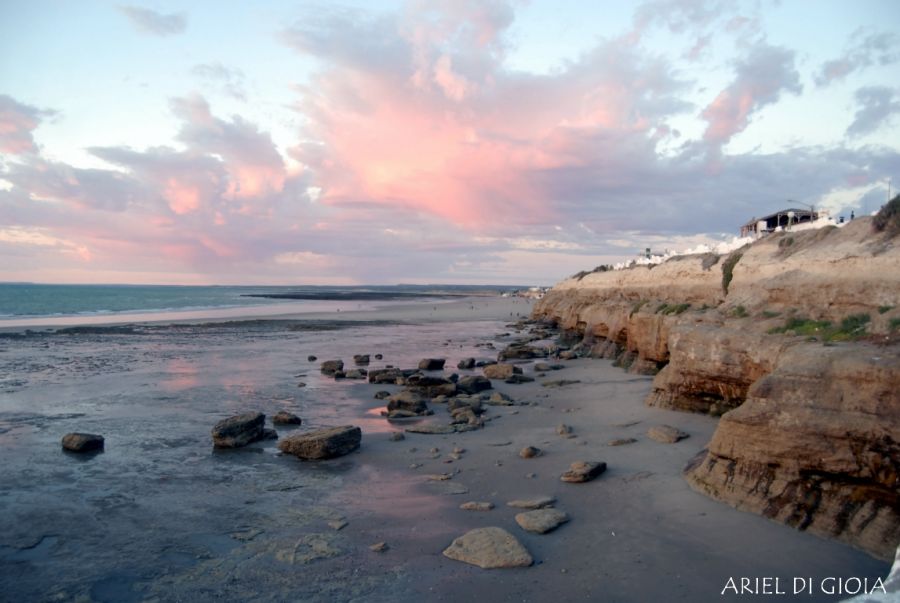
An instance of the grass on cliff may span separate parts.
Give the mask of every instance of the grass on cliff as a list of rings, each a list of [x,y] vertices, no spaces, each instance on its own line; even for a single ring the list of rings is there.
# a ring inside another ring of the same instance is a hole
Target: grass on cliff
[[[878,213],[874,216],[872,224],[873,229],[877,232],[884,232],[890,237],[900,234],[900,194],[898,194],[881,208]]]
[[[767,333],[774,334],[788,333],[793,335],[809,337],[826,342],[851,341],[865,336],[867,326],[871,319],[868,314],[855,314],[844,318],[839,325],[835,325],[829,321],[818,321],[799,317],[789,318],[783,326],[770,329]]]
[[[740,252],[734,252],[726,259],[722,266],[722,286],[724,292],[727,296],[728,292],[729,286],[733,278],[733,272],[734,268],[741,258],[743,254]]]
[[[690,308],[691,304],[687,303],[677,304],[670,305],[665,302],[656,309],[656,314],[671,315],[679,315],[684,312]]]

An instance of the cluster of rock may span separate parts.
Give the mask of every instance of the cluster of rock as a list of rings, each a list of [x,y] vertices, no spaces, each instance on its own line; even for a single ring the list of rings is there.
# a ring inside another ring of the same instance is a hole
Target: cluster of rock
[[[803,529],[843,540],[884,559],[892,555],[900,536],[900,437],[900,353],[889,331],[900,319],[900,248],[894,240],[871,232],[870,219],[861,219],[840,228],[772,235],[728,256],[686,256],[652,267],[590,274],[561,282],[535,306],[534,317],[562,329],[567,335],[557,357],[579,356],[610,359],[631,373],[655,375],[648,405],[722,416],[709,447],[685,470],[689,483],[700,492],[733,505]],[[867,325],[868,337],[828,345],[792,333],[787,319],[829,321],[835,325],[854,315]],[[683,436],[657,429],[649,437],[666,442],[676,441]]]

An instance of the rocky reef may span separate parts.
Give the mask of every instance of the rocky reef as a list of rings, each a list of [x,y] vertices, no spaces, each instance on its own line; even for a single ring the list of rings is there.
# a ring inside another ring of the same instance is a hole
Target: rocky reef
[[[870,217],[836,228],[776,233],[722,257],[711,254],[677,257],[659,265],[580,274],[556,285],[535,307],[534,317],[553,322],[565,330],[578,355],[613,359],[630,372],[656,375],[647,404],[722,417],[712,440],[684,471],[694,489],[734,507],[853,544],[880,558],[891,559],[900,539],[900,238],[890,231],[877,232]]]

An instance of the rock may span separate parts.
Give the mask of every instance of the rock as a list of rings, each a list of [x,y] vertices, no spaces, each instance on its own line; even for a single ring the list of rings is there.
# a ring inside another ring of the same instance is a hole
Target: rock
[[[428,410],[427,401],[419,394],[410,390],[405,390],[388,397],[387,408],[388,412],[400,410],[413,413],[413,416],[425,414]]]
[[[442,377],[429,376],[418,373],[406,377],[404,383],[408,388],[429,397],[435,397],[440,395],[449,396],[455,395],[457,391],[457,384],[450,380]]]
[[[361,440],[361,431],[359,427],[347,425],[347,426],[325,428],[312,432],[292,435],[279,442],[278,447],[282,452],[296,456],[302,459],[328,459],[345,455],[359,448]]]
[[[411,425],[405,428],[405,431],[410,433],[429,434],[447,434],[456,432],[456,428],[451,425],[442,425],[430,423],[419,423],[421,424]]]
[[[633,438],[622,438],[620,439],[615,439],[607,442],[606,446],[618,446],[625,445],[637,442],[637,440]]]
[[[494,509],[494,504],[491,502],[484,502],[471,501],[461,504],[459,508],[463,510],[476,511],[488,511]]]
[[[470,357],[459,361],[457,364],[457,369],[471,369],[475,367],[475,358]]]
[[[327,521],[327,525],[336,531],[339,531],[348,525],[349,525],[347,521],[343,519],[339,519],[335,520]]]
[[[306,359],[310,362],[315,362],[317,359],[318,358],[314,355],[309,355]]]
[[[352,369],[345,372],[344,377],[347,379],[364,380],[367,376],[367,371],[364,369],[355,368],[357,369]]]
[[[379,542],[369,546],[369,548],[371,551],[380,553],[385,552],[390,549],[388,544],[384,542]]]
[[[272,420],[273,424],[280,425],[298,425],[302,424],[302,419],[298,416],[292,413],[285,411],[280,411],[274,415]]]
[[[520,542],[510,533],[500,527],[486,527],[472,530],[454,540],[448,548],[443,551],[443,555],[451,559],[475,565],[483,569],[521,567],[526,567],[532,565],[533,561],[532,557]]]
[[[383,359],[383,355],[380,353],[378,353],[373,357],[377,360],[381,360]]]
[[[379,400],[388,398],[391,396],[391,392],[383,390],[376,392],[374,396],[375,399],[379,399]]]
[[[395,431],[389,435],[389,441],[401,441],[405,439],[405,436],[403,432]]]
[[[263,440],[273,440],[278,439],[278,436],[276,430],[269,428],[264,428],[261,437],[258,439]]]
[[[607,466],[605,462],[591,462],[580,461],[571,463],[570,469],[561,476],[561,481],[573,483],[580,483],[590,481],[602,474],[606,470]]]
[[[576,352],[571,350],[561,351],[558,356],[561,360],[569,360],[576,359],[578,356]]]
[[[397,384],[400,380],[404,378],[403,373],[400,369],[394,368],[385,368],[383,369],[375,369],[368,371],[368,382],[374,384]]]
[[[445,359],[441,358],[428,358],[420,360],[418,366],[419,370],[434,371],[443,370],[445,362]]]
[[[569,521],[569,516],[564,512],[554,508],[546,508],[519,513],[515,517],[516,522],[524,529],[531,532],[542,534],[552,531],[562,524]]]
[[[458,390],[468,394],[474,394],[486,390],[491,389],[492,385],[489,379],[480,375],[473,376],[461,377],[457,383]]]
[[[102,435],[75,432],[67,434],[62,438],[61,443],[63,449],[73,452],[87,452],[104,449],[105,440]]]
[[[215,448],[238,448],[264,438],[264,430],[265,414],[258,412],[250,412],[221,420],[212,428],[212,436]]]
[[[487,401],[488,404],[498,406],[511,406],[515,405],[515,401],[509,396],[501,392],[494,392]]]
[[[561,379],[559,380],[551,380],[542,382],[541,384],[543,387],[554,388],[563,387],[569,385],[580,383],[580,380],[573,380]]]
[[[552,364],[540,362],[534,365],[534,370],[537,372],[546,372],[560,370],[566,367],[561,364]]]
[[[306,387],[307,384],[304,382],[298,382],[297,387],[302,388],[302,387]]]
[[[533,509],[540,509],[553,506],[557,500],[553,497],[549,496],[540,496],[529,499],[519,499],[507,502],[507,506],[516,508]]]
[[[498,354],[498,361],[502,361],[510,359],[526,359],[546,357],[548,353],[546,349],[522,344],[512,344]]]
[[[519,451],[519,456],[524,459],[528,459],[533,458],[542,454],[542,452],[539,448],[532,446],[526,446]]]
[[[484,376],[490,379],[505,379],[509,378],[514,374],[518,374],[522,373],[522,369],[519,367],[511,364],[499,363],[483,367]]]
[[[510,384],[519,384],[526,383],[535,381],[533,377],[520,374],[514,374],[508,378],[504,380],[505,383]]]
[[[453,398],[447,402],[447,407],[451,414],[451,415],[457,410],[463,408],[467,408],[477,415],[483,413],[482,403],[480,399],[464,398]]]
[[[368,365],[370,362],[370,356],[367,354],[361,354],[359,355],[354,355],[353,358],[355,364],[360,365]]]
[[[690,436],[688,434],[668,425],[652,426],[647,433],[648,437],[656,441],[663,443],[672,444]]]
[[[556,429],[556,433],[561,436],[568,438],[574,437],[573,431],[572,427],[566,424],[559,424]]]
[[[342,360],[328,360],[321,363],[320,368],[320,372],[325,375],[330,376],[335,376],[336,373],[343,372],[343,367],[344,365]]]

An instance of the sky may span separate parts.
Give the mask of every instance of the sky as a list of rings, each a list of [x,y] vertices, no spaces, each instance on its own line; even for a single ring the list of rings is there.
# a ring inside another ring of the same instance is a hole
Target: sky
[[[733,237],[747,220],[788,207],[825,209],[835,216],[875,212],[900,182],[900,6],[895,0],[652,0],[645,2],[555,0],[474,0],[311,2],[31,0],[0,2],[0,281],[75,283],[238,284],[335,284],[447,283],[548,285],[578,271],[633,258],[642,250],[680,250]]]

